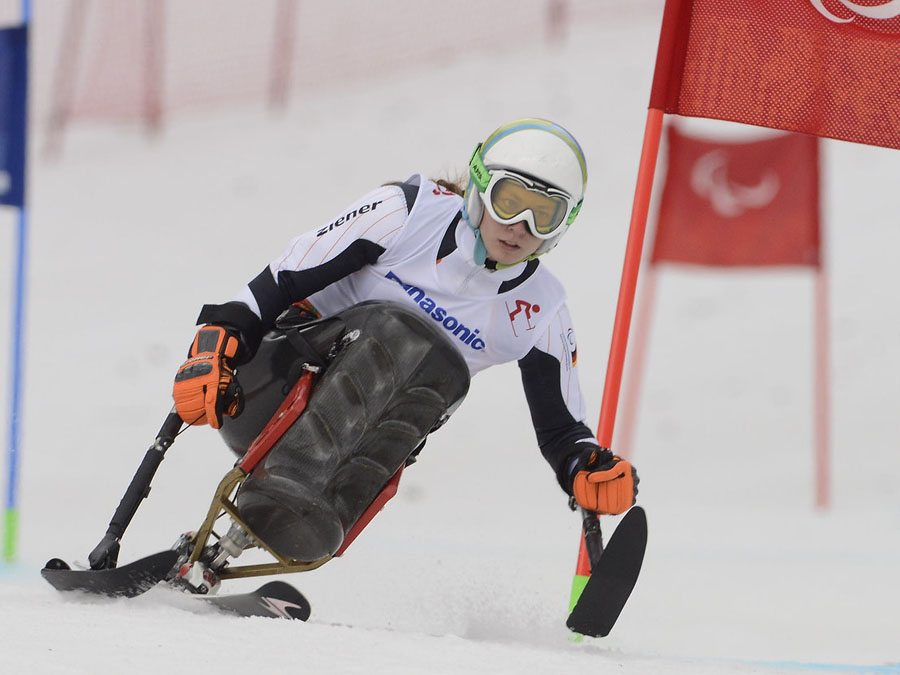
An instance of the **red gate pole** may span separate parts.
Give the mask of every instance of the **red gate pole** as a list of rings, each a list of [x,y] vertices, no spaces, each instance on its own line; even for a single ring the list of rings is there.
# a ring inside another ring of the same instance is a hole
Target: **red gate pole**
[[[164,37],[166,10],[165,0],[147,0],[145,7],[144,57],[144,89],[143,114],[145,129],[151,134],[159,132],[162,126],[165,59]]]
[[[597,438],[601,447],[611,447],[625,356],[644,239],[664,113],[660,110],[650,108],[648,114],[634,200],[613,332],[597,434]]]
[[[87,3],[83,0],[75,0],[67,8],[57,65],[54,71],[52,97],[43,153],[47,157],[57,159],[61,152],[63,135],[71,115],[75,93],[75,84],[78,79],[81,49],[85,31],[85,23],[88,11]]]
[[[626,381],[621,418],[616,444],[616,454],[628,460],[633,459],[633,441],[643,379],[643,375],[652,314],[655,304],[659,270],[655,265],[649,265],[645,270],[640,302],[638,303],[635,327],[635,333],[632,338],[632,350],[625,377]]]
[[[828,279],[822,259],[816,271],[815,286],[816,361],[815,374],[815,504],[818,509],[824,510],[829,508],[831,503],[830,486],[830,434],[829,357],[828,298]]]
[[[601,447],[609,448],[611,445],[625,356],[644,239],[664,114],[662,110],[650,108],[647,117],[628,237],[620,286],[597,434],[597,438]],[[588,577],[582,572],[589,567],[589,559],[583,535],[582,535],[570,600],[570,608],[574,606],[586,585]]]
[[[268,97],[268,105],[270,109],[284,109],[287,105],[291,90],[292,69],[296,38],[296,26],[297,0],[279,0],[276,9],[276,20],[273,34]]]

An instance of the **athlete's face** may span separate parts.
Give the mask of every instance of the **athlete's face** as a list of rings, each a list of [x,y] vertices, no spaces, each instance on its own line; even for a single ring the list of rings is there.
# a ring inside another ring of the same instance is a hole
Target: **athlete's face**
[[[542,241],[530,233],[527,223],[523,220],[509,225],[500,224],[496,221],[484,210],[480,227],[481,236],[487,251],[488,257],[501,264],[510,265],[520,262],[536,252]]]

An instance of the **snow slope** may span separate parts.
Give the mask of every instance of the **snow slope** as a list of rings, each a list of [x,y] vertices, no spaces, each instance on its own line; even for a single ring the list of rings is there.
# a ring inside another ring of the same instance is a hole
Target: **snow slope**
[[[295,102],[280,118],[249,109],[179,116],[155,140],[129,128],[73,128],[60,161],[32,163],[26,394],[22,443],[20,560],[0,569],[0,668],[5,673],[188,673],[206,667],[230,672],[447,673],[899,673],[900,463],[896,409],[900,394],[900,319],[895,297],[899,152],[826,141],[823,155],[832,341],[833,506],[823,514],[812,507],[812,280],[806,270],[761,273],[665,270],[660,281],[634,447],[651,537],[642,577],[612,636],[573,644],[564,623],[580,528],[536,448],[514,363],[479,375],[465,404],[404,476],[399,494],[343,557],[314,572],[287,578],[307,593],[315,611],[309,624],[218,616],[163,588],[133,601],[64,598],[43,583],[37,572],[49,556],[86,560],[169,407],[170,380],[194,332],[193,322],[202,303],[226,301],[297,233],[313,227],[375,185],[420,171],[433,175],[462,172],[474,144],[508,118],[539,115],[560,121],[580,139],[588,157],[591,183],[579,223],[547,261],[567,285],[579,338],[579,362],[593,422],[599,407],[661,15],[614,17],[601,27],[575,30],[565,48],[533,43],[525,51],[414,71]],[[196,527],[232,458],[209,430],[190,430],[172,448],[123,543],[122,561],[167,547],[181,531]],[[691,120],[686,129],[745,136],[755,129]],[[0,259],[13,261],[12,217],[4,213]],[[8,354],[9,317],[0,312],[2,358]],[[10,297],[10,274],[0,277],[0,297]]]

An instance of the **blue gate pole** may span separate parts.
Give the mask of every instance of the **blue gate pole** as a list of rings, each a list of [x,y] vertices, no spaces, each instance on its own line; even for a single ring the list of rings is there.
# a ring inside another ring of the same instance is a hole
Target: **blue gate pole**
[[[4,518],[3,559],[9,562],[15,560],[18,535],[18,497],[17,493],[23,369],[23,354],[25,294],[28,222],[24,199],[18,213],[16,239],[16,261],[14,283],[12,354],[11,399],[10,405],[7,486]],[[22,5],[23,25],[28,26],[31,18],[31,0],[23,0]]]
[[[23,348],[26,252],[27,248],[27,221],[25,208],[20,208],[18,214],[14,309],[13,314],[13,336],[11,398],[9,428],[7,495],[4,522],[3,558],[8,562],[15,559],[18,530],[17,486],[19,458],[20,420],[22,392],[23,368]]]

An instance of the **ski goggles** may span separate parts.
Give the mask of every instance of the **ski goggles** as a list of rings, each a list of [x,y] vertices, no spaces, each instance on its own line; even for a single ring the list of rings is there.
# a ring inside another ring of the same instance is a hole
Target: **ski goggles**
[[[540,239],[549,239],[557,235],[562,224],[570,225],[575,219],[582,204],[565,192],[506,169],[488,170],[481,157],[481,143],[476,148],[470,161],[470,174],[475,185],[481,194],[482,202],[493,219],[504,225],[525,221],[532,235]]]

